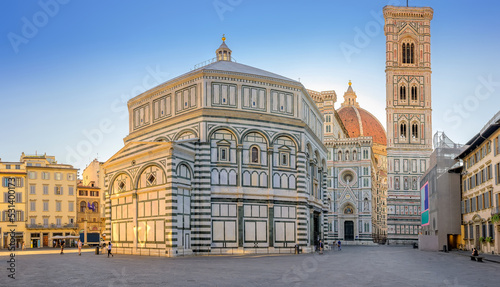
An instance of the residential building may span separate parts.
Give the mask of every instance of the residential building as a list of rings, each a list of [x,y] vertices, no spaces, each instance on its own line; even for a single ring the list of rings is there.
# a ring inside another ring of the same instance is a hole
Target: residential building
[[[434,136],[434,150],[430,158],[430,163],[429,167],[420,180],[420,186],[422,202],[422,222],[421,233],[419,236],[419,249],[428,251],[449,250],[458,248],[461,238],[461,216],[460,203],[461,199],[460,184],[460,174],[462,170],[462,164],[454,159],[464,150],[463,145],[457,144],[452,141],[442,132],[437,132]]]
[[[78,229],[79,233],[84,233],[85,229],[87,233],[97,233],[102,234],[104,230],[104,218],[101,217],[101,210],[102,206],[101,201],[101,189],[92,181],[89,182],[88,185],[84,185],[82,181],[79,181],[77,187],[77,199],[76,203],[77,209],[77,221]]]
[[[13,243],[15,243],[16,248],[20,248],[25,241],[28,247],[26,227],[26,202],[27,198],[26,194],[27,190],[26,177],[26,165],[22,162],[4,162],[0,160],[0,179],[2,180],[2,184],[0,188],[0,192],[3,198],[0,202],[1,219],[0,224],[0,248],[7,248]],[[9,182],[13,185],[14,193],[10,198],[14,201],[9,201]],[[9,210],[12,204],[14,205],[12,223]],[[12,228],[15,232],[14,234],[15,238],[14,241],[11,241],[11,232]]]
[[[28,155],[23,152],[19,161],[26,165],[27,181],[26,217],[27,223],[26,225],[28,234],[27,240],[32,243],[37,242],[37,247],[53,246],[52,236],[76,235],[76,221],[77,215],[76,204],[77,170],[70,165],[57,163],[55,156],[41,155]]]
[[[500,194],[500,112],[498,112],[479,132],[466,143],[467,148],[462,153],[458,155],[457,159],[461,159],[464,163],[461,181],[462,185],[462,226],[463,248],[470,251],[474,246],[483,252],[500,254]]]
[[[430,38],[430,23],[433,17],[433,9],[429,7],[406,7],[386,6],[383,10],[385,21],[384,29],[386,37],[386,93],[387,139],[388,184],[387,201],[387,219],[388,239],[390,244],[405,244],[417,242],[420,228],[420,195],[418,181],[429,165],[429,159],[432,149],[431,51]]]
[[[102,166],[104,164],[96,159],[94,159],[84,170],[82,174],[82,185],[86,186],[90,186],[99,188],[99,207],[98,209],[100,214],[101,224],[101,229],[104,225],[105,219],[105,198],[103,190],[104,184],[104,172]]]

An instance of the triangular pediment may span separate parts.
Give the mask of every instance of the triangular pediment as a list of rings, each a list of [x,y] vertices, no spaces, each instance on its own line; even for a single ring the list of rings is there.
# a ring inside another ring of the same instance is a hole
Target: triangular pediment
[[[416,29],[416,27],[414,27],[411,25],[405,24],[400,28],[399,35],[400,37],[406,35],[418,35],[418,33]]]
[[[218,140],[217,145],[225,145],[230,146],[231,144],[230,142],[224,139],[219,141]]]
[[[288,152],[292,150],[288,147],[289,146],[283,145],[279,147],[278,150],[283,151],[288,151]]]
[[[353,202],[357,201],[357,198],[352,190],[350,186],[346,186],[342,192],[340,198],[340,205],[348,201],[351,202]]]

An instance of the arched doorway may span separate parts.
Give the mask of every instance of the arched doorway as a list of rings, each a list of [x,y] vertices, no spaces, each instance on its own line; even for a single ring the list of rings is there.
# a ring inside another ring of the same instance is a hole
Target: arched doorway
[[[352,221],[345,221],[344,224],[344,240],[347,241],[353,241],[354,239],[354,222]]]

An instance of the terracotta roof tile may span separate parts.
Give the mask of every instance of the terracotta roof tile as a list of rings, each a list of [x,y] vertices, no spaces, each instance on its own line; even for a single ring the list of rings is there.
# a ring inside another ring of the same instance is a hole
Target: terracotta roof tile
[[[385,145],[387,144],[386,135],[385,130],[379,121],[372,114],[365,110],[361,108],[357,108],[353,106],[346,106],[341,108],[337,111],[344,125],[348,132],[350,137],[369,136],[373,137],[373,142]]]

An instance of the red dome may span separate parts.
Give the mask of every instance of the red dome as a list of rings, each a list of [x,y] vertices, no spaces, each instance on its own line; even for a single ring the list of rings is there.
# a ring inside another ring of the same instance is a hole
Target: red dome
[[[373,142],[378,144],[387,145],[386,134],[385,130],[377,118],[367,111],[361,108],[358,108],[354,106],[345,106],[337,110],[338,114],[342,121],[350,137],[369,136],[373,138]]]

